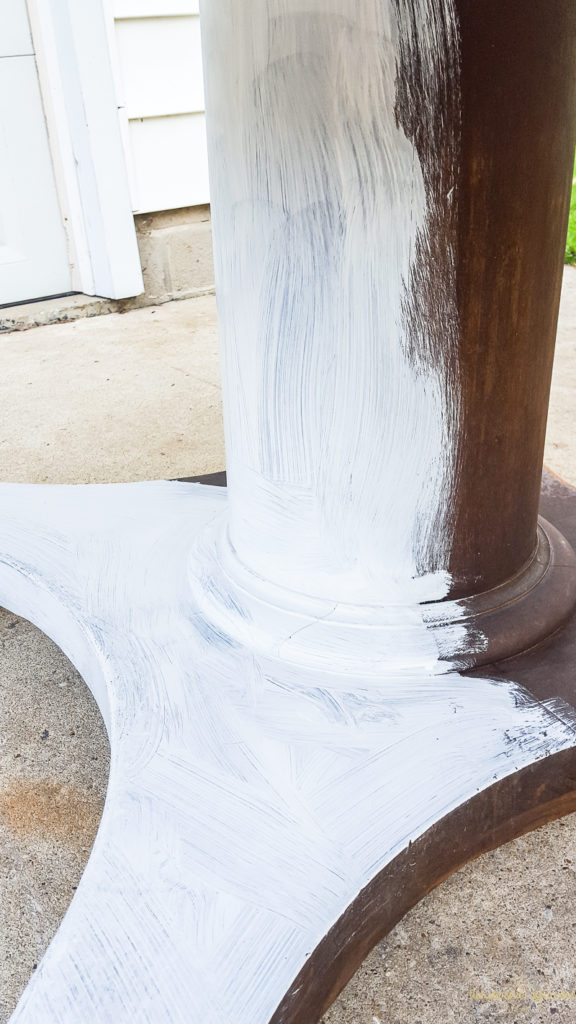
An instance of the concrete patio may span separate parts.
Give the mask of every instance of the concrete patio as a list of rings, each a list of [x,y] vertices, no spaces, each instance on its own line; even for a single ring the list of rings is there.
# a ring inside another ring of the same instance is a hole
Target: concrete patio
[[[37,483],[80,483],[181,477],[216,471],[224,467],[215,302],[212,295],[0,336],[1,479]],[[576,818],[574,814],[477,860],[450,878],[409,914],[373,952],[324,1020],[328,1024],[434,1024],[438,1022],[513,1022],[576,1021]],[[0,1024],[5,1022],[73,897],[97,829],[105,795],[109,752],[102,719],[83,681],[54,645],[35,628],[5,611],[0,614]],[[566,267],[546,452],[547,466],[576,487],[576,269]]]

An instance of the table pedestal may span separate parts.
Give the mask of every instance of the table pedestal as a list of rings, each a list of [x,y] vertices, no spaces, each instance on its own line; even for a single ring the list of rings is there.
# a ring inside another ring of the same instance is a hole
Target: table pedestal
[[[203,21],[218,293],[222,335],[228,488],[180,482],[74,487],[0,485],[0,603],[37,624],[60,645],[92,689],[108,727],[112,757],[105,811],[92,854],[67,915],[14,1013],[13,1024],[312,1024],[331,1002],[369,949],[419,898],[467,859],[576,806],[576,718],[573,667],[576,650],[576,495],[547,476],[540,527],[536,518],[573,144],[576,7],[568,0],[245,0],[210,0]]]

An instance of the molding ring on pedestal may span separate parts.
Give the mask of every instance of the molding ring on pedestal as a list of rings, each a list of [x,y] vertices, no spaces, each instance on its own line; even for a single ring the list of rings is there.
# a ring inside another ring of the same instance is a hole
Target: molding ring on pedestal
[[[442,609],[444,602],[425,606],[432,613],[425,618],[432,624],[438,615],[438,628],[443,628],[450,622],[462,624],[480,632],[487,639],[485,646],[466,657],[466,667],[485,665],[511,657],[536,647],[564,626],[576,608],[576,555],[572,547],[556,527],[539,516],[537,546],[532,560],[515,576],[498,587],[453,603],[458,611],[450,621]],[[462,657],[447,659],[463,667]]]
[[[516,575],[499,586],[467,598],[422,604],[425,621],[438,631],[440,646],[445,648],[441,659],[462,669],[491,664],[526,652],[547,640],[565,625],[576,610],[576,552],[561,532],[540,515],[537,530],[537,543],[532,558]],[[464,656],[461,649],[456,652],[450,647],[449,632],[450,626],[467,626],[469,647]],[[226,471],[212,474],[187,478],[181,480],[226,487]],[[471,639],[475,633],[480,642],[474,644]],[[442,630],[447,634],[448,642],[443,641]]]

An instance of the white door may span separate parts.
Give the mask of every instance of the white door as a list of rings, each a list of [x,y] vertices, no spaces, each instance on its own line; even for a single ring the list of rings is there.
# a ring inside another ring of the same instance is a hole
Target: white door
[[[56,188],[25,0],[0,0],[0,305],[69,292],[72,288],[67,242]]]

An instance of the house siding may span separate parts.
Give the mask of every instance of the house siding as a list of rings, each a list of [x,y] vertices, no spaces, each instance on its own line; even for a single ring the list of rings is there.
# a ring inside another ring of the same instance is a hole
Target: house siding
[[[199,12],[197,0],[113,0],[114,29],[113,43],[116,53],[118,102],[122,119],[131,184],[133,210],[137,214],[206,204],[209,199]]]

